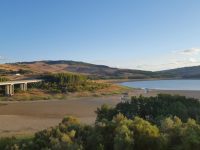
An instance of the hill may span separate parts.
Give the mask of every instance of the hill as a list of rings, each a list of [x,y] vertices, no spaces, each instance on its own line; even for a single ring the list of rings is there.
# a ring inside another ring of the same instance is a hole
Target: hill
[[[24,78],[31,78],[37,76],[41,74],[51,73],[68,72],[79,73],[89,75],[91,78],[96,79],[150,79],[154,78],[159,79],[166,79],[184,78],[189,79],[200,78],[200,66],[189,67],[160,71],[155,72],[139,70],[125,69],[114,68],[103,65],[97,65],[83,62],[71,61],[61,60],[57,60],[59,61],[41,61],[25,62],[21,62],[9,64],[0,64],[0,74],[3,75],[9,76],[13,79]],[[16,76],[16,74],[21,74],[21,76]]]
[[[159,74],[169,74],[173,77],[179,78],[190,79],[200,79],[200,66],[194,66],[190,67],[186,67],[174,69],[161,71],[157,72]]]
[[[91,78],[110,79],[142,79],[151,78],[155,77],[155,73],[148,71],[137,70],[125,69],[112,68],[107,66],[102,65],[98,65],[87,63],[82,62],[70,61],[61,60],[59,61],[43,61],[25,62],[21,62],[9,64],[1,64],[0,67],[0,74],[10,75],[12,74],[21,73],[22,75],[29,76],[37,75],[47,73],[69,72],[85,74],[90,76]]]

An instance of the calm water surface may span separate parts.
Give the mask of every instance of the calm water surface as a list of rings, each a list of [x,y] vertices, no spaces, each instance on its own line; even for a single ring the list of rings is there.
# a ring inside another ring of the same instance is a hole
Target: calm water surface
[[[155,89],[166,90],[196,90],[200,91],[200,80],[154,80],[152,81],[141,81],[127,82],[121,83],[121,85],[128,86],[128,87],[141,88]]]

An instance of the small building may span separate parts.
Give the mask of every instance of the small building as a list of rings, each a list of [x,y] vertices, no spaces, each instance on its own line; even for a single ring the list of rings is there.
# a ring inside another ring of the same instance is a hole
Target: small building
[[[123,93],[121,99],[122,102],[125,103],[132,101],[131,100],[130,95],[129,97],[129,93]]]

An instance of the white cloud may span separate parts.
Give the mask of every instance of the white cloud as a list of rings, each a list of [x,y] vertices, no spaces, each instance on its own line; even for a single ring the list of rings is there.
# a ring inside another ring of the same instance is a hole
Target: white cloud
[[[11,63],[16,61],[13,61],[13,60],[3,56],[0,56],[0,64],[5,63]]]
[[[195,55],[200,53],[200,48],[189,48],[191,49],[186,49],[181,51],[177,51],[181,54],[186,55]]]
[[[136,69],[143,70],[149,70],[154,71],[171,69],[183,67],[194,66],[200,65],[200,48],[189,48],[191,49],[187,49],[175,51],[170,52],[170,51],[164,53],[159,55],[149,55],[147,58],[145,55],[140,57],[132,56],[132,58],[121,57],[120,59],[113,58],[109,60],[105,59],[103,59],[92,61],[90,63],[106,65],[113,67],[122,68]]]
[[[195,58],[189,58],[189,60],[191,63],[195,63],[199,61]]]
[[[1,56],[0,57],[0,61],[4,61],[5,59],[5,57]]]
[[[160,59],[156,59],[148,62],[144,61],[142,63],[138,63],[135,67],[135,68],[140,69],[156,71],[159,70],[164,70],[177,68],[193,66],[197,66],[200,65],[200,48],[191,48],[189,49],[182,50],[176,51],[172,51],[172,53],[169,53],[162,56],[160,56]]]
[[[157,71],[162,70],[166,70],[171,69],[184,67],[195,66],[200,65],[200,61],[192,59],[187,59],[189,60],[176,60],[163,63],[159,64],[160,63],[156,64],[157,63],[146,65],[148,64],[141,64],[134,67],[135,69],[146,70]]]

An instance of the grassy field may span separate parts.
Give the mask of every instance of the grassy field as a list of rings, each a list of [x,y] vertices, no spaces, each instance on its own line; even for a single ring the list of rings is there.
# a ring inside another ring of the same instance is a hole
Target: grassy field
[[[65,94],[63,93],[56,93],[50,92],[46,90],[38,89],[29,89],[28,91],[24,92],[20,91],[16,92],[14,96],[10,97],[2,96],[0,97],[0,101],[25,101],[40,100],[62,99],[67,99],[73,97],[93,97],[107,96],[119,94],[126,92],[130,90],[129,88],[113,84],[109,84],[109,86],[105,88],[94,91],[85,91],[70,93]],[[103,81],[98,81],[101,82]]]

